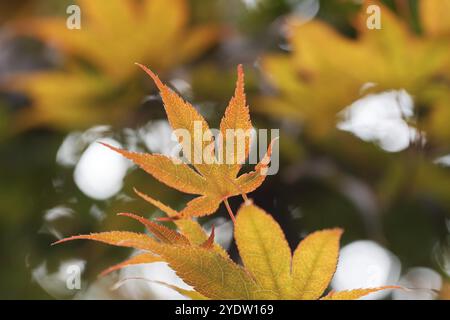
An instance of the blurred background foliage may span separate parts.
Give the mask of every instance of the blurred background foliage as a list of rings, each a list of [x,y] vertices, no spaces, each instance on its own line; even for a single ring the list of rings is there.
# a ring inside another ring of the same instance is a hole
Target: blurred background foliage
[[[362,239],[373,240],[398,258],[404,276],[413,267],[425,267],[434,270],[444,284],[450,276],[450,125],[450,0],[421,0],[362,1],[340,0],[77,0],[3,1],[0,5],[0,235],[0,298],[69,298],[75,295],[58,287],[56,278],[63,262],[78,258],[83,266],[83,287],[91,288],[75,298],[130,297],[126,292],[105,290],[115,278],[97,281],[96,276],[103,269],[129,255],[129,251],[82,243],[53,248],[48,245],[60,236],[114,229],[135,229],[140,227],[114,214],[124,211],[155,217],[162,214],[137,198],[132,191],[133,186],[178,209],[187,199],[118,159],[102,153],[93,142],[99,138],[110,139],[129,149],[163,153],[170,149],[170,133],[159,97],[149,79],[135,66],[134,61],[146,64],[201,110],[213,127],[217,127],[235,84],[235,67],[239,62],[245,64],[247,93],[254,125],[258,128],[281,128],[280,173],[270,177],[251,197],[279,221],[292,245],[314,230],[337,226],[345,228],[343,245]],[[382,30],[369,30],[366,26],[367,6],[374,3],[381,6]],[[66,28],[67,7],[74,3],[81,7],[81,31]],[[382,103],[384,107],[374,113],[365,107]],[[442,297],[448,296],[448,285],[442,286]],[[218,216],[227,217],[226,209],[220,208]],[[231,256],[236,256],[236,247],[230,243]],[[233,198],[232,205],[235,210],[241,203]],[[137,297],[155,298],[150,292]],[[93,161],[97,167],[86,169]],[[211,225],[210,218],[201,221]]]

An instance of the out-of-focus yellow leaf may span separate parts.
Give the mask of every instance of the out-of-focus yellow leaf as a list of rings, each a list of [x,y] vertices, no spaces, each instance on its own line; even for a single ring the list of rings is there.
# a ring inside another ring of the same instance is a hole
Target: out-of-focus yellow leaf
[[[100,123],[113,123],[124,121],[124,115],[139,105],[142,94],[138,85],[139,74],[132,62],[139,61],[151,65],[154,70],[164,73],[195,58],[215,43],[219,36],[219,27],[214,25],[189,26],[189,5],[187,0],[145,0],[141,1],[129,0],[109,0],[107,6],[101,1],[80,0],[78,4],[81,10],[81,29],[70,30],[66,25],[67,16],[58,17],[26,18],[9,23],[19,33],[36,37],[65,53],[63,70],[51,71],[21,75],[8,80],[7,89],[25,93],[31,99],[32,107],[20,113],[13,129],[17,131],[24,130],[37,125],[49,125],[57,129],[70,130]]]
[[[120,86],[104,76],[83,71],[83,69],[70,67],[65,71],[40,72],[31,74],[23,74],[12,77],[7,84],[9,90],[26,93],[32,99],[32,106],[19,113],[11,129],[17,132],[23,131],[35,126],[48,125],[61,130],[82,128],[89,124],[108,123],[112,122],[125,112],[131,110],[125,106],[135,107],[139,96],[137,87],[132,84],[126,88],[127,94],[123,95],[115,94]]]
[[[102,1],[79,0],[78,4],[82,12],[81,30],[72,30],[66,27],[66,17],[28,19],[22,23],[18,23],[18,31],[36,36],[48,43],[56,46],[70,56],[79,57],[91,63],[113,79],[124,79],[136,72],[130,62],[139,61],[149,64],[156,70],[161,72],[190,59],[211,45],[218,35],[219,30],[217,26],[209,26],[189,27],[189,6],[187,0],[146,0],[138,2],[131,0],[109,0],[106,7]]]
[[[259,111],[281,118],[288,118],[301,123],[307,134],[315,138],[328,136],[335,128],[338,113],[365,94],[390,90],[404,89],[413,96],[418,107],[423,104],[434,108],[437,100],[430,100],[429,91],[443,83],[435,80],[448,75],[450,52],[449,42],[426,34],[416,36],[403,21],[380,2],[372,0],[364,2],[355,22],[357,34],[356,39],[345,36],[327,24],[317,19],[306,23],[291,18],[287,24],[289,41],[293,52],[285,55],[278,54],[266,55],[262,61],[263,70],[269,80],[278,91],[275,95],[262,97],[254,104]],[[367,6],[377,4],[381,10],[381,29],[369,29],[366,24],[368,19]],[[427,7],[439,6],[436,0],[421,6],[423,20],[435,21],[436,16],[429,16],[434,9]],[[439,14],[441,23],[448,23],[450,16],[449,10],[442,10]],[[437,130],[429,125],[429,132]],[[373,84],[370,90],[366,90],[369,84]]]
[[[450,36],[450,21],[449,17],[450,7],[450,0],[428,0],[424,1],[420,1],[419,3],[422,23],[424,28],[427,33],[433,36]]]

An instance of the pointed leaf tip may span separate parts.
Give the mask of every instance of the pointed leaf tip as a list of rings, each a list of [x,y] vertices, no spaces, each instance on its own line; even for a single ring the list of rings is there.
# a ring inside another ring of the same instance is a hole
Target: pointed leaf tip
[[[55,244],[63,243],[67,241],[84,239],[85,240],[91,240],[100,242],[112,245],[124,247],[132,247],[136,249],[145,250],[153,250],[157,244],[151,237],[145,234],[125,231],[110,231],[108,232],[92,233],[90,234],[74,236],[62,239],[54,243]]]
[[[147,229],[150,232],[158,239],[164,243],[174,244],[189,245],[189,240],[181,234],[160,224],[155,223],[147,219],[137,215],[130,213],[120,213],[117,215],[129,217],[138,221],[144,225]]]
[[[123,150],[119,148],[109,144],[101,141],[98,141],[96,142],[118,153],[124,155],[122,156],[126,156],[124,154],[124,150]]]
[[[150,253],[142,253],[134,256],[122,262],[112,266],[102,271],[98,276],[100,278],[106,276],[106,275],[111,273],[111,272],[119,270],[125,267],[133,265],[151,263],[156,262],[160,262],[164,261],[158,256],[156,256]]]
[[[164,85],[156,74],[148,68],[142,64],[138,63],[134,63],[138,66],[150,76],[153,80],[160,91],[165,88],[165,85]]]
[[[98,141],[96,142],[104,146],[110,148],[114,148],[112,146],[106,143],[101,141]]]
[[[235,97],[240,97],[244,99],[244,107],[245,105],[245,97],[244,88],[245,84],[244,79],[245,76],[242,64],[239,64],[237,68],[237,77],[235,93]]]
[[[238,80],[243,83],[244,81],[244,69],[242,64],[240,64],[237,66]]]
[[[201,243],[201,247],[208,249],[213,249],[214,247],[215,231],[215,227],[216,226],[212,225],[210,236],[208,238],[202,245]]]
[[[87,239],[89,239],[89,235],[80,235],[76,236],[73,236],[61,239],[54,242],[50,244],[52,246],[60,244],[66,242],[74,240]]]

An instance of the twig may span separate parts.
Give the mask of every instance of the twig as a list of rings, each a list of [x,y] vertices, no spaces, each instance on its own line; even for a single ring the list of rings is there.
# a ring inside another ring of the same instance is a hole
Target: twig
[[[235,217],[231,208],[229,204],[227,199],[224,199],[224,203],[231,218],[234,224],[236,223]]]

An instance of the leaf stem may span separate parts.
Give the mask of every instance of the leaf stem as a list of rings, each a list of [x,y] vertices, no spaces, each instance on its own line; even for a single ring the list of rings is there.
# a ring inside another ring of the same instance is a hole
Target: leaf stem
[[[224,199],[224,203],[231,218],[234,224],[236,223],[235,217],[231,208],[229,204],[228,199]]]

